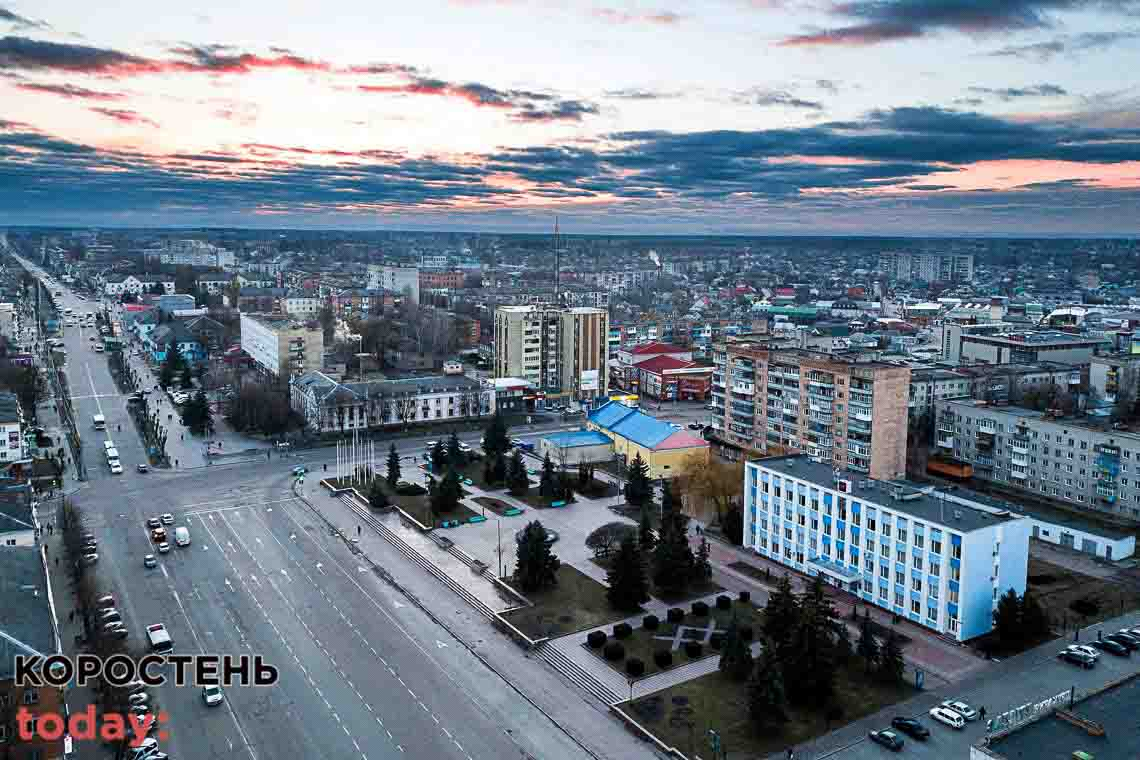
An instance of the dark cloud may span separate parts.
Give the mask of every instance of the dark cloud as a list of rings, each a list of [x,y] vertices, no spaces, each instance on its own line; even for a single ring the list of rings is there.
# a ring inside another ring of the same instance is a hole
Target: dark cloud
[[[1044,83],[1036,85],[1024,87],[994,88],[973,86],[968,88],[970,92],[982,95],[994,96],[1004,101],[1027,98],[1061,97],[1069,94],[1065,89],[1055,84]]]
[[[974,35],[992,34],[1029,29],[1048,28],[1055,24],[1055,13],[1093,8],[1115,11],[1135,11],[1138,6],[1137,0],[849,0],[831,5],[831,13],[849,23],[834,28],[814,30],[782,40],[784,45],[866,45],[925,36],[935,32],[949,30]]]
[[[161,72],[164,66],[159,62],[110,49],[67,43],[57,43],[10,35],[0,38],[0,69],[37,70],[114,75],[122,75]]]
[[[733,95],[733,101],[744,104],[763,106],[782,106],[790,108],[812,110],[822,110],[824,106],[821,102],[809,100],[797,97],[786,91],[762,88],[757,87]]]
[[[118,109],[102,107],[93,107],[88,110],[124,124],[141,125],[157,128],[160,126],[158,123],[132,110],[126,109]]]
[[[87,88],[69,84],[58,84],[27,82],[21,82],[14,86],[19,89],[33,92],[51,94],[70,99],[76,99],[106,101],[122,100],[127,96],[123,93],[92,90]]]
[[[272,55],[266,56],[240,51],[226,45],[209,44],[207,45],[186,45],[174,48],[168,51],[180,59],[166,64],[172,70],[226,74],[243,74],[262,69],[289,69],[301,71],[328,72],[333,70],[333,66],[326,62],[309,59],[280,48],[271,49]]]
[[[0,7],[0,23],[8,23],[17,28],[33,28],[46,29],[50,27],[46,22],[33,20],[16,13],[4,7]]]
[[[1140,30],[1118,30],[1105,32],[1089,32],[1057,37],[1051,40],[1027,44],[1005,46],[988,54],[992,57],[1012,57],[1040,61],[1046,61],[1058,55],[1102,50],[1117,44],[1140,39]]]
[[[598,113],[598,107],[592,103],[576,100],[560,100],[549,94],[525,90],[502,90],[478,82],[454,83],[443,80],[420,77],[413,77],[409,81],[390,84],[357,86],[360,91],[372,93],[435,96],[461,99],[475,106],[509,110],[513,120],[525,122],[554,121],[579,121],[584,116]]]

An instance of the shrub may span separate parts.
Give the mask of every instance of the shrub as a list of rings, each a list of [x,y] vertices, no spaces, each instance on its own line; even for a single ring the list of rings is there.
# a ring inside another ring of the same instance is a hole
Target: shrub
[[[691,659],[695,659],[700,657],[703,651],[702,643],[694,641],[689,641],[684,644],[685,654]]]
[[[701,617],[706,617],[710,611],[707,603],[700,601],[692,603],[691,609],[694,616]]]
[[[739,634],[742,640],[747,642],[753,640],[753,630],[751,626],[745,625],[739,626]]]
[[[684,610],[680,608],[670,608],[667,613],[667,620],[669,623],[678,624],[684,621],[685,614]]]
[[[625,670],[630,676],[637,677],[644,675],[646,667],[644,662],[638,658],[631,658],[625,662]]]
[[[398,495],[411,496],[422,495],[427,493],[426,489],[414,483],[409,483],[403,482],[398,484],[395,490]]]
[[[715,601],[717,609],[723,610],[727,610],[731,608],[732,602],[730,597],[726,595],[718,595]]]
[[[618,639],[624,639],[629,637],[632,633],[632,627],[627,623],[620,623],[614,626],[613,633],[614,637]]]
[[[711,635],[709,639],[709,645],[711,649],[719,651],[723,647],[724,641],[724,634],[718,632]]]
[[[603,631],[594,631],[587,635],[587,642],[590,647],[596,649],[601,648],[607,640],[607,634]]]
[[[673,662],[673,656],[671,651],[666,649],[667,650],[659,650],[654,653],[654,661],[657,666],[662,669],[670,667]]]
[[[750,592],[746,590],[739,592],[738,599],[742,602],[746,602],[746,603],[750,601]]]
[[[605,659],[612,661],[617,661],[623,659],[625,655],[624,647],[620,642],[612,641],[604,646],[603,653]]]
[[[657,616],[653,615],[648,615],[643,618],[643,629],[650,631],[656,631],[659,627],[659,620]]]

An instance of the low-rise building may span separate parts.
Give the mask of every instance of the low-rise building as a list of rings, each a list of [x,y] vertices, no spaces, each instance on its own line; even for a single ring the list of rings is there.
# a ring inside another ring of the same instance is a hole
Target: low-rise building
[[[303,291],[289,291],[286,296],[284,310],[286,314],[296,319],[311,320],[318,318],[322,307],[321,299],[314,293]]]
[[[636,378],[625,386],[628,390],[660,400],[705,401],[709,396],[713,366],[700,366],[694,362],[681,360],[667,355],[663,355],[636,363],[627,371]]]
[[[1030,521],[993,505],[983,496],[960,490],[944,492],[899,481],[837,478],[833,468],[801,455],[761,459],[746,463],[744,490],[744,545],[761,555],[812,576],[822,575],[828,583],[911,621],[963,642],[991,631],[997,599],[1010,589],[1022,595],[1026,587]]]
[[[274,314],[254,314],[243,312],[241,316],[241,348],[250,356],[261,371],[276,379],[285,380],[323,366],[323,331],[320,325],[314,322],[301,322]]]
[[[151,356],[152,361],[159,363],[166,361],[166,356],[172,345],[176,345],[178,350],[188,363],[192,365],[202,361],[207,357],[205,347],[195,335],[180,320],[167,323],[157,325],[150,333],[146,341],[146,346]]]
[[[612,440],[601,432],[587,430],[562,432],[547,435],[539,439],[538,452],[540,457],[548,457],[557,468],[573,468],[581,464],[598,464],[610,461],[614,458],[614,449]]]
[[[390,380],[338,381],[320,371],[310,371],[291,380],[291,405],[294,411],[303,418],[307,429],[320,434],[399,426],[415,422],[444,422],[450,420],[476,418],[494,413],[495,392],[492,386],[464,376],[435,376]]]
[[[982,363],[995,364],[1016,363],[1031,364],[1046,361],[1070,364],[1087,364],[1095,354],[1108,345],[1108,341],[1103,337],[1078,335],[1056,331],[1037,331],[989,335],[973,334],[963,336],[961,340],[961,362],[966,363]]]
[[[0,466],[10,463],[24,461],[27,457],[23,430],[24,418],[18,397],[14,393],[0,392]]]
[[[587,419],[587,429],[600,432],[612,441],[614,453],[621,462],[627,465],[639,455],[649,468],[649,477],[653,479],[672,478],[679,474],[685,461],[693,456],[707,462],[709,454],[709,443],[674,425],[657,419],[638,410],[611,400],[591,413]]]

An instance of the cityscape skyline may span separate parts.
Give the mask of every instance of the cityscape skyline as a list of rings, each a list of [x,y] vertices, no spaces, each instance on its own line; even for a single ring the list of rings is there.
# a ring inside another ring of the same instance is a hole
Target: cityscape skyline
[[[542,231],[559,215],[568,229],[587,234],[896,235],[1131,235],[1140,216],[1140,95],[1118,75],[1140,60],[1140,26],[1129,28],[1140,3],[1055,0],[853,2],[828,6],[798,6],[764,0],[649,5],[458,0],[421,3],[412,13],[348,3],[335,16],[317,8],[207,5],[159,13],[133,0],[91,17],[66,0],[0,6],[0,86],[8,106],[0,116],[0,205],[7,224]]]

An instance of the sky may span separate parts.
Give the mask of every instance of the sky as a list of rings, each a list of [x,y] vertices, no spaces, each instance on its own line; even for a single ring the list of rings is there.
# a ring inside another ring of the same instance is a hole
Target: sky
[[[564,231],[631,234],[1134,235],[1140,226],[1140,0],[611,0],[379,0],[196,2],[121,0],[93,8],[76,0],[0,0],[0,225],[191,226],[447,229],[509,232],[549,230],[557,216]]]

